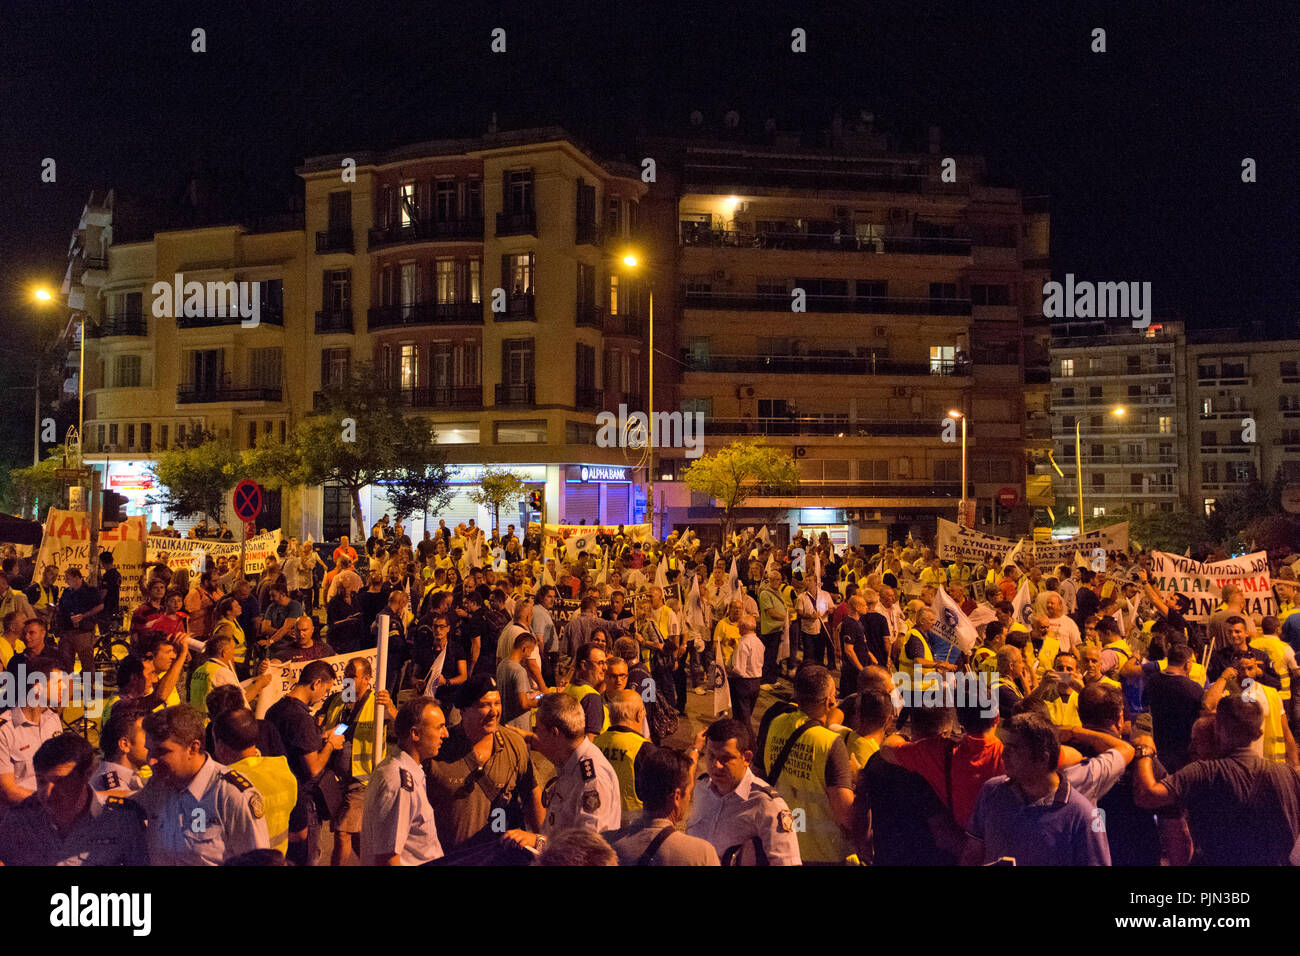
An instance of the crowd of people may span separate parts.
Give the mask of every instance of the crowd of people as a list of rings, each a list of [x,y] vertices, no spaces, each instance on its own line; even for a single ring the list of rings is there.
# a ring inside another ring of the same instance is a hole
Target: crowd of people
[[[0,572],[0,660],[14,679],[58,682],[62,674],[93,670],[95,640],[122,630],[129,646],[93,734],[66,731],[57,706],[33,699],[0,715],[0,864],[318,864],[328,826],[331,864],[751,865],[1036,864],[1073,865],[1283,864],[1300,860],[1300,768],[1292,687],[1300,638],[1293,555],[1270,555],[1276,615],[1251,616],[1242,589],[1228,584],[1208,621],[1192,621],[1187,596],[1159,589],[1144,552],[1108,554],[1104,568],[1038,565],[1031,554],[954,561],[911,539],[879,549],[833,547],[825,535],[778,544],[753,528],[708,547],[687,529],[656,542],[619,527],[561,539],[440,522],[416,542],[385,515],[359,550],[345,537],[330,549],[288,538],[257,575],[217,559],[196,575],[159,564],[145,568],[138,607],[121,607],[122,581],[105,554],[97,585],[45,567],[33,583],[11,557]],[[282,672],[293,676],[268,708],[258,703]],[[954,638],[954,619],[974,630],[974,639]]]

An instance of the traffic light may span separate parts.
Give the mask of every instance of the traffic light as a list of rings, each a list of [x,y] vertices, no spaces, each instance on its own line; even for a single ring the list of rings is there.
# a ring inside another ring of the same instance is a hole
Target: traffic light
[[[128,500],[124,495],[111,491],[104,491],[103,496],[101,514],[101,527],[115,526],[127,520],[126,507]]]
[[[540,511],[542,506],[542,495],[540,491],[534,490],[529,492],[528,501],[528,506],[531,511]]]

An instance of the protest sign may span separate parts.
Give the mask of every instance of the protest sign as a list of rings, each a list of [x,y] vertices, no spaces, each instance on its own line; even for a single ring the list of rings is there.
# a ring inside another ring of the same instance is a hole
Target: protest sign
[[[271,681],[263,689],[257,698],[256,707],[256,715],[259,719],[264,718],[267,710],[290,691],[295,686],[302,671],[312,661],[299,661],[287,663],[270,665]],[[335,681],[331,689],[331,693],[341,692],[344,688],[344,675],[346,664],[351,660],[359,657],[368,659],[371,665],[371,674],[376,673],[377,663],[377,649],[372,649],[318,659],[331,665],[335,672]]]
[[[52,508],[47,517],[44,533],[35,564],[35,579],[39,580],[42,571],[48,564],[58,568],[60,585],[64,570],[74,567],[88,573],[91,561],[89,516],[85,513]],[[130,608],[142,602],[139,586],[145,560],[146,526],[144,516],[131,517],[113,529],[99,531],[98,548],[101,553],[107,551],[113,554],[114,564],[122,579],[119,595],[120,606]]]
[[[241,545],[238,541],[218,541],[202,539],[178,539],[165,536],[149,535],[147,541],[147,555],[150,563],[164,562],[174,571],[184,568],[194,574],[200,573],[206,557],[225,557],[228,564],[238,562]],[[244,542],[246,574],[260,574],[265,570],[267,557],[275,554],[282,538],[281,530],[277,529],[248,539]]]
[[[1191,601],[1191,609],[1183,616],[1192,621],[1207,621],[1221,602],[1222,589],[1231,583],[1242,587],[1246,597],[1245,612],[1257,620],[1265,616],[1278,614],[1277,602],[1271,587],[1267,553],[1263,551],[1215,562],[1199,562],[1184,556],[1153,550],[1150,577],[1153,587],[1167,595],[1174,593],[1186,595]]]

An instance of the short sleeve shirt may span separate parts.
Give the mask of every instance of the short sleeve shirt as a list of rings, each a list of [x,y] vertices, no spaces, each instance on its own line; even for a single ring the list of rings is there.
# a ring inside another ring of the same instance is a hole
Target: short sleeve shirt
[[[303,809],[314,796],[316,788],[312,781],[314,776],[307,767],[305,755],[317,753],[322,745],[321,733],[307,706],[295,698],[286,696],[271,707],[266,714],[266,720],[276,728],[282,738],[290,767],[299,782],[298,809]]]
[[[30,721],[21,708],[13,708],[0,717],[0,774],[12,773],[18,786],[31,790],[36,788],[36,778],[32,759],[42,743],[62,732],[62,724],[57,714],[50,710],[42,710],[36,721]]]
[[[403,865],[421,865],[443,857],[443,852],[435,825],[433,808],[429,800],[425,773],[417,761],[404,751],[399,750],[389,755],[375,770],[370,779],[366,794],[361,836],[361,857],[364,865],[373,865],[377,857],[399,856]]]
[[[121,797],[102,797],[92,794],[86,811],[65,835],[60,836],[45,807],[37,797],[31,797],[8,814],[0,824],[0,862],[7,866],[144,866],[148,864],[144,813],[138,805]]]
[[[603,754],[585,737],[543,792],[543,803],[547,811],[542,831],[547,835],[580,825],[600,832],[618,829],[621,825],[621,799],[617,775]]]
[[[243,776],[209,758],[200,770],[183,789],[175,790],[154,776],[140,792],[130,798],[143,808],[148,818],[147,836],[150,864],[156,866],[219,865],[230,858],[258,849],[270,848],[262,795]]]

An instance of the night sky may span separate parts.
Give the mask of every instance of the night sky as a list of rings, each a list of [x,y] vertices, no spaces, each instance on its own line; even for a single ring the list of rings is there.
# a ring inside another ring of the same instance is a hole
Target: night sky
[[[942,126],[945,153],[983,153],[993,174],[1051,198],[1055,276],[1152,282],[1156,314],[1180,313],[1196,326],[1223,327],[1250,320],[1294,319],[1298,256],[1297,13],[1293,4],[1122,2],[658,3],[344,3],[327,0],[51,3],[10,0],[0,6],[0,316],[9,345],[28,333],[20,292],[31,279],[62,280],[68,240],[90,189],[105,183],[164,196],[178,196],[191,169],[244,175],[271,189],[292,187],[293,169],[305,156],[483,133],[494,110],[503,129],[559,123],[606,155],[633,157],[632,137],[638,130],[673,131],[697,108],[714,124],[732,107],[748,126],[773,115],[782,128],[824,128],[837,108],[850,123],[863,108],[904,143],[922,145],[929,125]],[[40,183],[40,162],[46,155],[58,161],[58,184]],[[1239,166],[1246,155],[1258,161],[1258,183],[1242,184]],[[489,32],[506,28],[509,53],[489,53]],[[0,444],[30,450],[29,428],[0,438]],[[808,53],[789,52],[793,27],[808,30]],[[193,27],[207,29],[207,53],[189,52]],[[1093,27],[1107,30],[1107,53],[1089,52]],[[22,392],[0,390],[0,400],[30,407]]]

